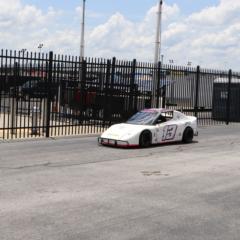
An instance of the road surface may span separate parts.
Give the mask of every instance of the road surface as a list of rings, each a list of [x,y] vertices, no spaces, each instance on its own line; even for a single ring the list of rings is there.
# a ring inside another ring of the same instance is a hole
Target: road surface
[[[199,129],[199,135],[192,144],[174,144],[144,149],[117,149],[98,146],[95,137],[80,137],[38,140],[4,141],[0,142],[0,240],[7,240],[89,240],[126,240],[130,239],[143,240],[238,240],[240,235],[240,146],[239,125],[233,126],[218,126]]]

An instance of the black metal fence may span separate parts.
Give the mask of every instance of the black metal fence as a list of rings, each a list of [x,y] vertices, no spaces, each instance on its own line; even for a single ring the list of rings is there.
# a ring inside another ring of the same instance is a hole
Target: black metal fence
[[[119,61],[114,58],[110,60],[102,59],[86,59],[82,61],[76,57],[48,54],[8,51],[2,50],[0,54],[0,138],[6,139],[34,137],[38,136],[49,137],[64,135],[99,133],[114,123],[124,121],[135,112],[144,108],[157,107],[164,107],[179,110],[187,114],[198,116],[199,125],[227,123],[234,121],[240,121],[240,74],[230,71],[216,71],[197,68],[181,67],[149,63],[142,63],[135,61]]]

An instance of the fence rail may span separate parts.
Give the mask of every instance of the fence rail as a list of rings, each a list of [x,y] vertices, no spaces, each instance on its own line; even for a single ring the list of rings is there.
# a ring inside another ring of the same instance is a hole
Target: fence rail
[[[47,137],[63,135],[99,133],[114,123],[124,121],[135,112],[144,108],[161,107],[179,110],[187,114],[197,116],[199,124],[203,125],[227,123],[240,121],[240,74],[232,71],[221,71],[197,68],[161,64],[145,63],[134,61],[122,61],[115,59],[93,59],[87,58],[81,61],[79,57],[56,55],[52,53],[44,54],[1,50],[0,55],[0,138],[6,139],[36,137]]]

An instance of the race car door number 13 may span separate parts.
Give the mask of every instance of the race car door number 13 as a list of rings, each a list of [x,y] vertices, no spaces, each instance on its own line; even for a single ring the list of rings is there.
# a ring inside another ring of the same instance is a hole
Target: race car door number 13
[[[164,141],[173,140],[175,137],[177,129],[177,125],[167,125],[169,126],[165,126],[163,129],[162,141]]]

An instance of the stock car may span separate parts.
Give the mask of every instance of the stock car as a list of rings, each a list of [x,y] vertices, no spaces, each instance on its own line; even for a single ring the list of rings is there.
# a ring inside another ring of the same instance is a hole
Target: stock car
[[[192,142],[194,136],[198,136],[197,125],[197,118],[193,116],[188,116],[179,111],[164,109],[145,109],[134,114],[129,120],[124,123],[117,124],[113,125],[104,132],[102,134],[98,139],[98,143],[102,145],[106,145],[120,147],[149,147],[150,145],[174,142],[181,142],[188,143]]]

